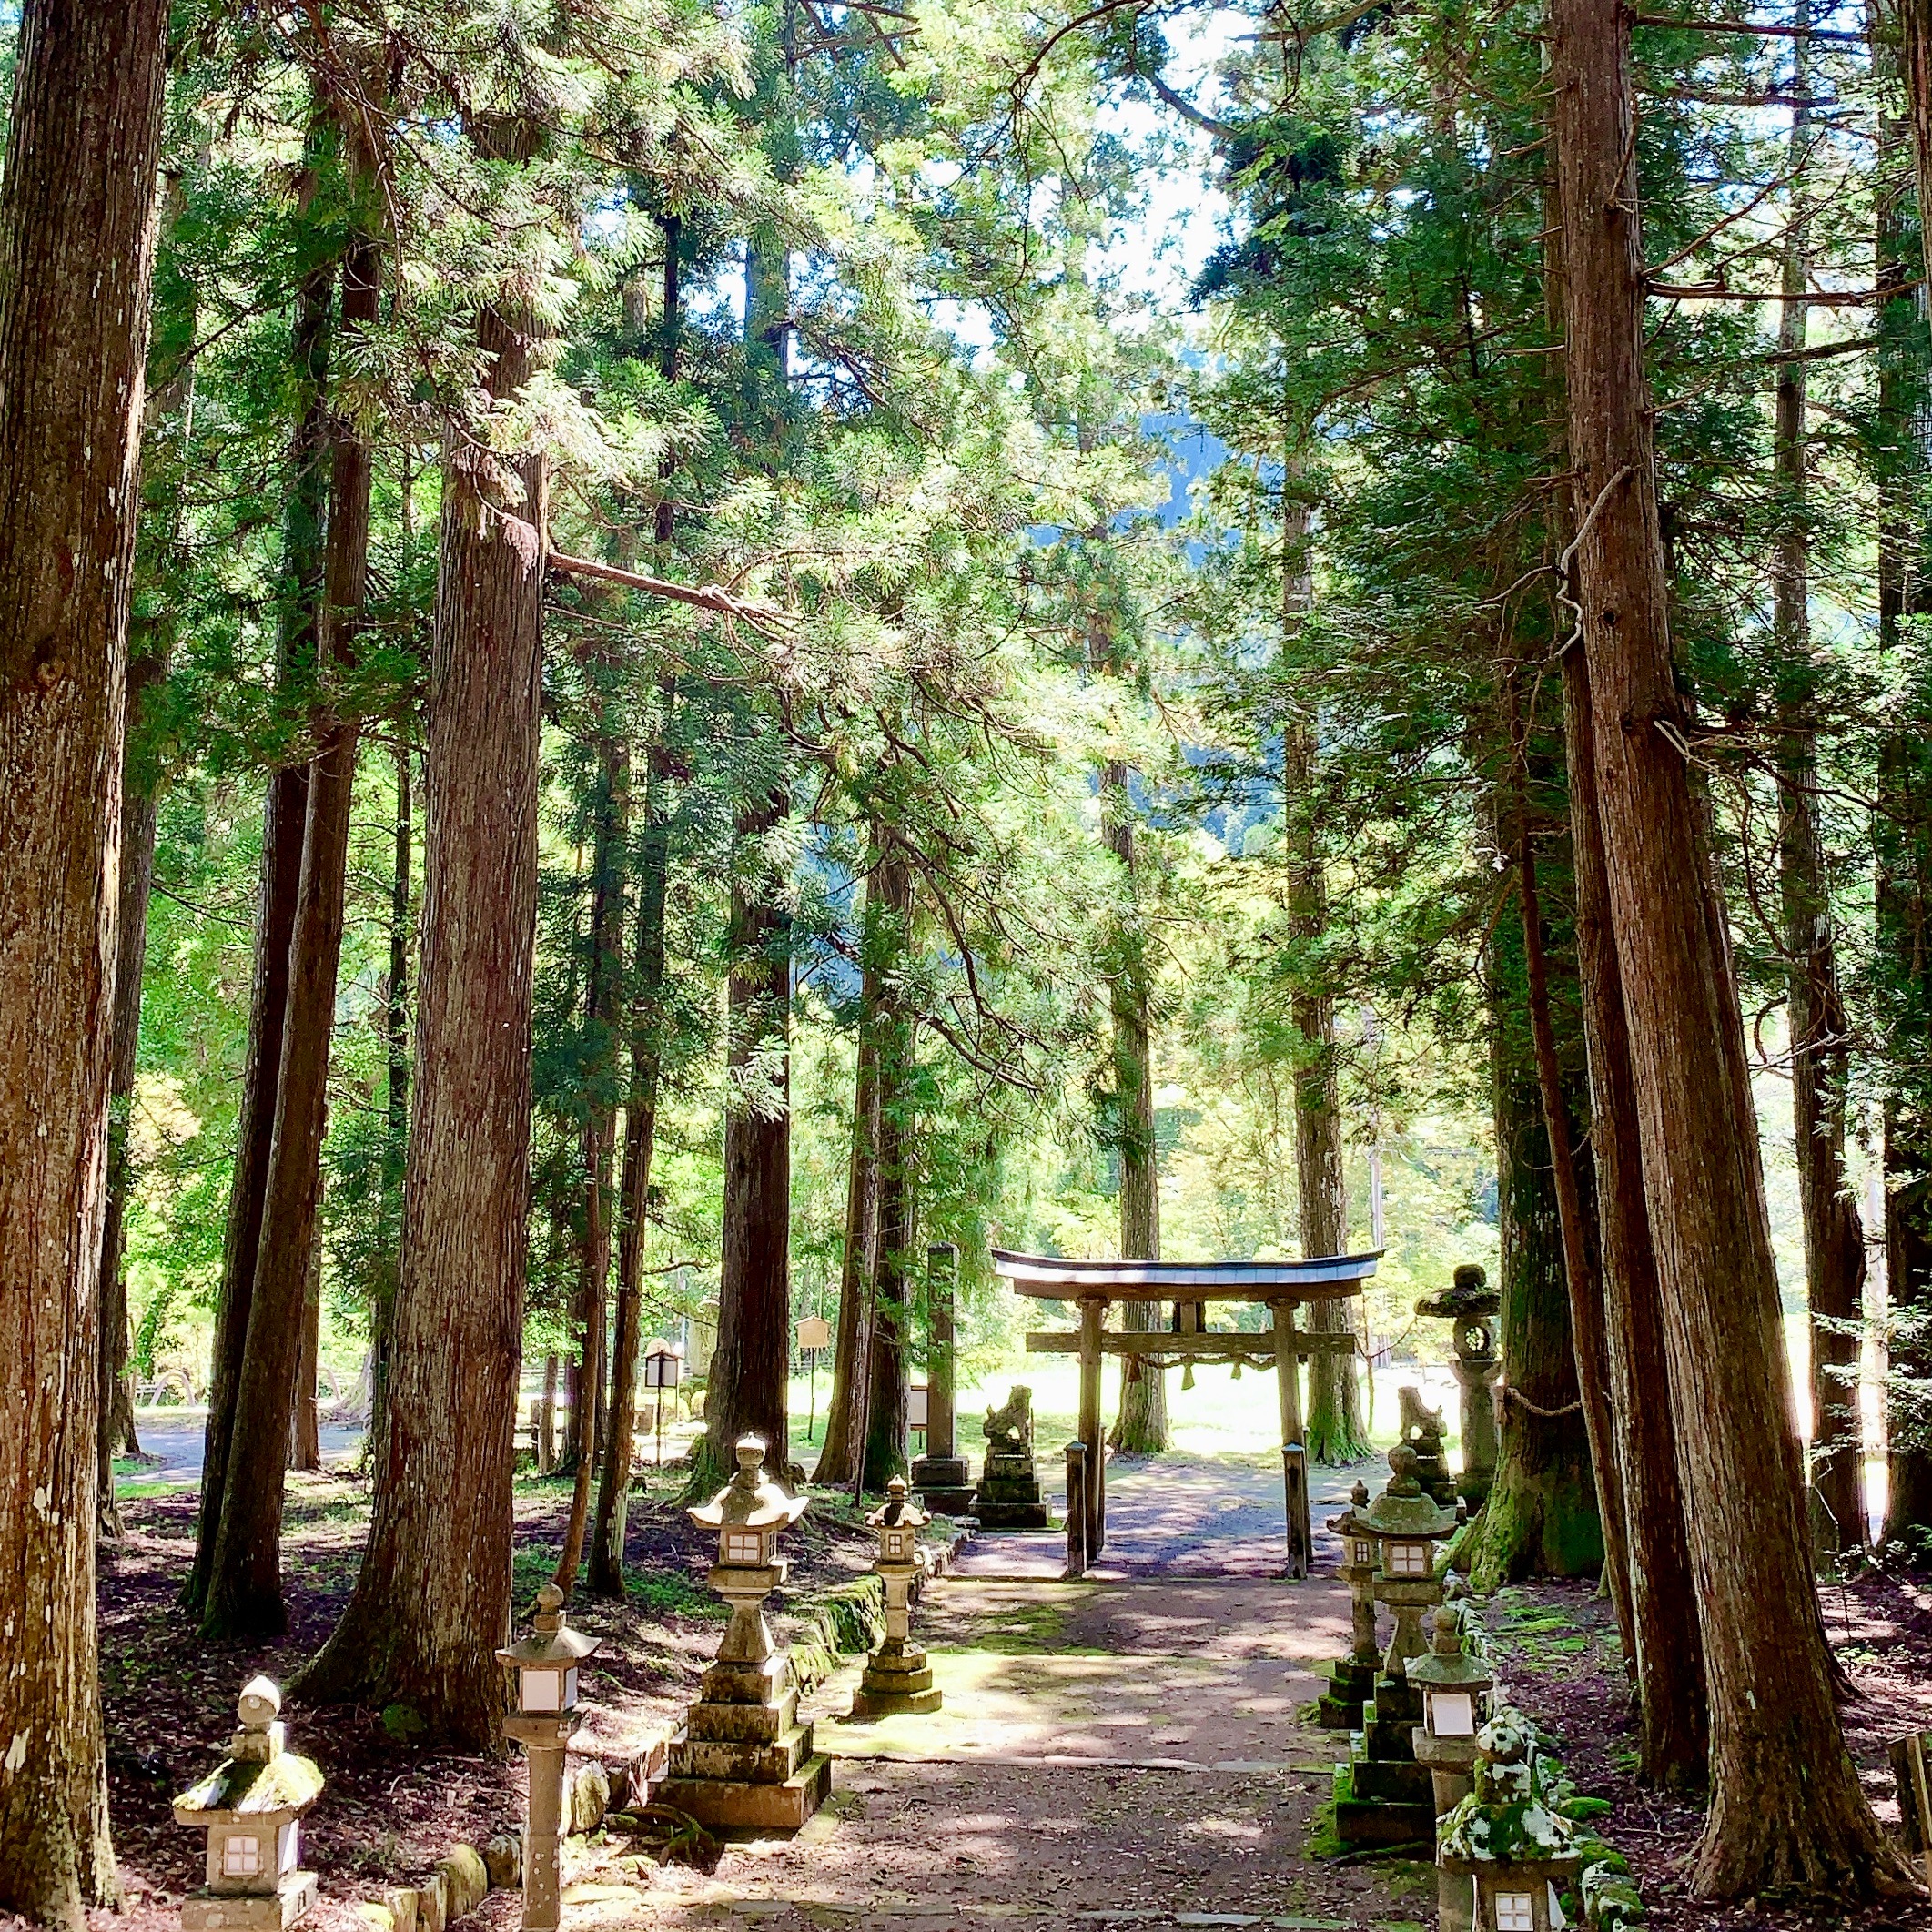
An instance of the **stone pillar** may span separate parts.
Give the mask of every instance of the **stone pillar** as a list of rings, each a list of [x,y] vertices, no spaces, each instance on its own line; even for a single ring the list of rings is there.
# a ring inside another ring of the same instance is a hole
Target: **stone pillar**
[[[956,1453],[956,1391],[955,1310],[957,1249],[952,1243],[929,1246],[927,1267],[929,1323],[927,1460],[952,1460]]]
[[[956,1517],[969,1513],[974,1493],[969,1462],[956,1454],[956,1289],[958,1249],[951,1243],[941,1243],[928,1248],[927,1274],[928,1323],[926,1453],[913,1461],[910,1484],[927,1512]]]
[[[522,1854],[524,1906],[521,1924],[525,1932],[556,1932],[561,1923],[560,1848],[561,1836],[566,1747],[576,1723],[570,1718],[514,1715],[503,1720],[505,1734],[522,1745],[528,1757],[529,1785],[527,1827]]]

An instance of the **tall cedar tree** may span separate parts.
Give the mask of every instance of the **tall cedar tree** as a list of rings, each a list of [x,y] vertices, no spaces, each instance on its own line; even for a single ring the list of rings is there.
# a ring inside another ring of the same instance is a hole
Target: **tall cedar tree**
[[[196,1553],[181,1595],[185,1607],[198,1616],[206,1608],[228,1489],[228,1469],[241,1389],[278,1114],[290,968],[307,823],[309,766],[296,762],[274,770],[268,782],[262,828],[262,869],[256,926],[253,986],[215,1325]],[[290,695],[313,674],[319,637],[327,486],[327,364],[335,260],[326,254],[309,265],[296,295],[291,347],[294,407],[283,529],[277,673],[282,694]],[[311,130],[297,198],[304,214],[315,194],[327,135],[319,116]]]
[[[1575,598],[1592,693],[1592,724],[1612,929],[1623,975],[1644,1186],[1662,1285],[1673,1411],[1684,1455],[1689,1535],[1710,1693],[1710,1809],[1691,1878],[1701,1896],[1739,1898],[1788,1885],[1844,1903],[1912,1885],[1903,1856],[1875,1819],[1843,1741],[1811,1570],[1795,1431],[1765,1423],[1792,1412],[1735,991],[1684,755],[1687,719],[1674,673],[1644,350],[1646,278],[1630,162],[1634,138],[1628,15],[1613,0],[1551,0],[1551,82],[1564,261],[1569,434],[1577,521]]]
[[[115,1902],[118,1890],[109,1836],[95,1623],[98,1294],[116,956],[125,678],[167,10],[162,0],[28,0],[21,17],[0,207],[0,1572],[7,1578],[0,1719],[0,1905],[45,1923],[79,1928],[86,1907]]]
[[[733,1080],[724,1123],[724,1196],[718,1334],[706,1395],[707,1448],[714,1470],[730,1471],[735,1440],[750,1432],[766,1441],[768,1467],[781,1481],[788,1468],[790,1152],[789,1057],[791,923],[763,842],[784,823],[788,801],[776,784],[738,814],[739,862],[733,882],[730,920],[730,1065]]]
[[[868,1381],[862,1488],[883,1492],[892,1477],[907,1473],[909,1352],[912,1337],[911,1285],[916,1217],[915,1027],[894,974],[887,970],[877,1038],[878,1137],[877,1223],[869,1307]],[[914,874],[905,847],[885,827],[875,826],[873,844],[879,856],[867,893],[867,918],[879,927],[875,941],[896,963],[908,956],[914,905]]]
[[[358,426],[336,410],[328,429],[330,474],[318,635],[320,693],[313,719],[303,844],[292,922],[275,1115],[262,1203],[258,1243],[219,1518],[202,1623],[205,1634],[222,1639],[278,1635],[288,1627],[279,1572],[283,1482],[301,1350],[319,1259],[316,1234],[330,1047],[346,905],[348,849],[360,727],[342,691],[353,665],[367,574],[372,464],[369,441]],[[379,291],[378,248],[365,234],[351,242],[342,264],[339,329],[345,347],[376,322]]]
[[[339,1625],[298,1682],[310,1698],[411,1706],[440,1740],[496,1749],[505,1687],[492,1654],[510,1629],[514,1439],[527,1259],[542,595],[545,563],[545,464],[540,456],[507,459],[454,430],[446,444],[438,604],[430,676],[421,962],[401,1262],[382,1440],[375,1445],[373,1523],[353,1594]],[[478,320],[488,392],[495,401],[515,398],[533,372],[532,319],[485,309]]]

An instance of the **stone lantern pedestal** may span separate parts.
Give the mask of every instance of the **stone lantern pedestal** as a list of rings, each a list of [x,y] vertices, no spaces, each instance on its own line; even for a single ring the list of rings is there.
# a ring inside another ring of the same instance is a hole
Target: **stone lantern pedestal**
[[[713,1830],[796,1829],[815,1812],[830,1791],[830,1759],[814,1750],[813,1726],[797,1720],[798,1687],[789,1654],[776,1650],[762,1608],[771,1591],[784,1583],[788,1565],[771,1553],[776,1533],[805,1513],[810,1499],[790,1499],[775,1482],[760,1481],[766,1445],[749,1436],[737,1444],[739,1473],[712,1502],[688,1512],[695,1523],[720,1531],[720,1559],[707,1579],[732,1607],[733,1615],[718,1654],[701,1680],[701,1694],[670,1747],[668,1774],[655,1795]]]
[[[1351,1603],[1352,1646],[1348,1655],[1330,1663],[1329,1686],[1318,1701],[1318,1723],[1325,1729],[1352,1731],[1361,1728],[1364,1707],[1373,1696],[1381,1657],[1377,1637],[1374,1594],[1377,1568],[1377,1543],[1359,1522],[1370,1501],[1366,1485],[1359,1481],[1353,1486],[1350,1509],[1328,1522],[1327,1527],[1342,1539],[1344,1559],[1338,1573],[1349,1586]]]
[[[917,1549],[916,1531],[928,1519],[908,1498],[905,1480],[895,1476],[889,1483],[887,1502],[866,1520],[880,1534],[881,1553],[874,1567],[885,1590],[886,1634],[879,1647],[868,1656],[861,1684],[855,1695],[851,1715],[857,1720],[904,1713],[929,1714],[941,1708],[942,1693],[936,1687],[926,1651],[910,1636],[910,1597],[924,1567]]]
[[[285,1727],[278,1718],[281,1694],[270,1679],[258,1675],[244,1687],[238,1702],[238,1722],[227,1755],[210,1775],[172,1801],[175,1822],[207,1831],[205,1884],[184,1898],[180,1914],[184,1932],[281,1932],[304,1916],[318,1901],[316,1873],[300,1868],[300,1820],[324,1788],[322,1775],[314,1762],[287,1751]]]
[[[1378,1543],[1381,1559],[1374,1579],[1374,1597],[1393,1613],[1394,1627],[1347,1765],[1339,1767],[1336,1811],[1338,1836],[1351,1848],[1431,1841],[1436,1816],[1431,1773],[1415,1759],[1411,1735],[1424,1715],[1421,1690],[1408,1681],[1407,1664],[1428,1651],[1420,1625],[1423,1613],[1441,1602],[1441,1590],[1433,1574],[1433,1546],[1455,1530],[1455,1513],[1427,1495],[1417,1474],[1418,1456],[1412,1446],[1400,1442],[1389,1454],[1391,1476],[1383,1492],[1366,1511],[1350,1512],[1357,1527]]]

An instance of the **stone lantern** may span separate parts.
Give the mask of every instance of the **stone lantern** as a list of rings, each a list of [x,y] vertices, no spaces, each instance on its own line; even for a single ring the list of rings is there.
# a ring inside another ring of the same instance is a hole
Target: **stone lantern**
[[[522,1923],[527,1932],[554,1932],[561,1915],[558,1847],[562,1835],[565,1759],[569,1740],[582,1721],[577,1712],[581,1664],[599,1649],[601,1641],[565,1625],[562,1591],[548,1583],[539,1590],[531,1635],[496,1654],[497,1662],[515,1674],[516,1710],[503,1720],[504,1735],[524,1745],[529,1764],[529,1801],[523,1864],[524,1906]]]
[[[1431,1769],[1437,1816],[1446,1814],[1470,1792],[1477,1751],[1476,1737],[1487,1716],[1487,1698],[1495,1686],[1493,1674],[1480,1659],[1467,1654],[1457,1613],[1445,1603],[1434,1612],[1431,1653],[1407,1662],[1407,1681],[1422,1691],[1423,1718],[1411,1734],[1415,1759]]]
[[[1582,1862],[1571,1825],[1546,1809],[1538,1787],[1532,1739],[1522,1720],[1513,1712],[1502,1711],[1477,1735],[1472,1790],[1441,1823],[1437,1852],[1440,1921],[1442,1932],[1556,1932],[1565,1922],[1558,1903],[1557,1891],[1576,1876]]]
[[[1376,1632],[1375,1589],[1379,1547],[1375,1538],[1358,1522],[1371,1501],[1366,1485],[1358,1480],[1352,1488],[1350,1510],[1328,1521],[1328,1528],[1341,1538],[1343,1557],[1339,1573],[1349,1587],[1351,1604],[1352,1646],[1348,1657],[1335,1661],[1330,1667],[1330,1687],[1319,1699],[1319,1721],[1327,1729],[1353,1730],[1360,1727],[1363,1705],[1372,1697],[1381,1658]]]
[[[1450,1320],[1455,1353],[1451,1365],[1460,1388],[1460,1423],[1462,1469],[1458,1486],[1472,1512],[1483,1506],[1493,1482],[1501,1446],[1493,1390],[1502,1365],[1495,1348],[1494,1324],[1500,1310],[1500,1296],[1488,1287],[1485,1270],[1477,1264],[1462,1264],[1454,1269],[1451,1290],[1416,1302],[1417,1314]]]
[[[317,1765],[287,1750],[278,1689],[269,1678],[258,1675],[245,1685],[238,1701],[238,1725],[230,1741],[228,1754],[209,1775],[172,1801],[176,1823],[207,1831],[206,1882],[182,1902],[182,1925],[185,1932],[278,1932],[307,1914],[319,1896],[316,1875],[300,1867],[300,1820],[324,1788]]]
[[[1353,1520],[1378,1543],[1381,1561],[1375,1595],[1394,1613],[1395,1628],[1382,1663],[1386,1678],[1401,1681],[1408,1658],[1421,1656],[1428,1647],[1421,1632],[1421,1612],[1441,1602],[1441,1590],[1434,1576],[1434,1547],[1457,1528],[1456,1512],[1438,1503],[1423,1491],[1417,1472],[1418,1452],[1407,1443],[1399,1443],[1388,1454],[1392,1475],[1381,1496]]]
[[[905,1712],[926,1714],[941,1708],[942,1694],[935,1685],[925,1649],[910,1639],[910,1594],[923,1569],[916,1532],[930,1519],[910,1495],[904,1477],[891,1478],[885,1503],[865,1519],[879,1537],[879,1555],[873,1568],[882,1580],[885,1601],[886,1636],[869,1658],[850,1714],[859,1719]]]
[[[669,1775],[655,1795],[713,1829],[797,1828],[818,1807],[829,1789],[829,1759],[813,1752],[813,1726],[796,1721],[798,1690],[789,1654],[776,1651],[762,1606],[786,1577],[788,1565],[774,1553],[777,1535],[804,1517],[811,1499],[793,1498],[762,1473],[767,1447],[763,1438],[748,1434],[736,1442],[737,1474],[710,1502],[687,1511],[693,1524],[718,1532],[718,1558],[707,1580],[732,1607],[732,1617],[716,1658],[703,1676],[701,1695],[671,1747]]]

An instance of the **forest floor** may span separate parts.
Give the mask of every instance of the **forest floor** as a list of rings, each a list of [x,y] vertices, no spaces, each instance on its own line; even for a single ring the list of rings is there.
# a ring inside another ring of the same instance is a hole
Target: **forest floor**
[[[1347,1594],[1329,1578],[1281,1583],[1279,1474],[1269,1457],[1128,1459],[1109,1470],[1109,1543],[1100,1567],[1078,1584],[1058,1582],[1057,1536],[981,1538],[926,1594],[916,1618],[948,1701],[937,1718],[842,1723],[859,1665],[851,1660],[807,1704],[835,1764],[832,1802],[797,1837],[731,1845],[713,1873],[656,1865],[614,1834],[575,1850],[566,1932],[642,1926],[929,1927],[996,1921],[1017,1928],[1261,1925],[1319,1932],[1407,1932],[1433,1920],[1432,1875],[1415,1865],[1345,1866],[1325,1856],[1328,1767],[1342,1741],[1302,1720],[1320,1662],[1347,1647]],[[173,1824],[168,1799],[207,1768],[232,1726],[236,1692],[258,1670],[285,1681],[324,1637],[351,1587],[368,1517],[367,1492],[344,1472],[291,1478],[286,1553],[292,1629],[277,1644],[232,1650],[196,1643],[174,1604],[193,1547],[193,1491],[147,1487],[123,1503],[127,1535],[103,1558],[99,1610],[114,1831],[134,1910],[97,1931],[174,1932],[182,1892],[198,1881],[199,1836]],[[1800,1932],[1802,1914],[1694,1906],[1675,1881],[1701,1818],[1638,1787],[1630,1775],[1628,1702],[1609,1608],[1585,1586],[1553,1583],[1500,1592],[1485,1613],[1516,1698],[1545,1726],[1580,1791],[1612,1802],[1597,1828],[1632,1860],[1659,1932]],[[329,1783],[308,1831],[306,1861],[322,1875],[318,1932],[366,1932],[354,1906],[424,1872],[457,1840],[479,1843],[521,1818],[522,1763],[415,1748],[410,1714],[289,1704],[291,1746],[319,1760]],[[675,1505],[669,1472],[630,1512],[631,1598],[622,1607],[580,1597],[572,1620],[604,1639],[576,1749],[612,1765],[630,1761],[676,1721],[721,1634],[722,1610],[702,1582],[709,1548]],[[1893,1813],[1886,1741],[1932,1723],[1932,1587],[1875,1572],[1823,1593],[1826,1623],[1850,1684],[1847,1733],[1875,1801]],[[849,1582],[869,1565],[874,1542],[837,1505],[824,1502],[790,1539],[792,1603]],[[517,1601],[524,1604],[550,1569],[567,1499],[563,1484],[524,1482],[518,1490]],[[478,1916],[477,1932],[515,1926],[517,1896],[495,1893]],[[1932,1932],[1932,1908],[1911,1907],[1850,1922]],[[1356,1472],[1319,1479],[1317,1524]]]

